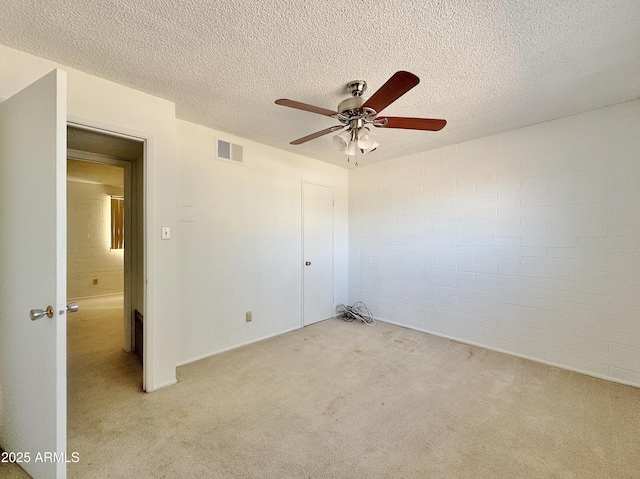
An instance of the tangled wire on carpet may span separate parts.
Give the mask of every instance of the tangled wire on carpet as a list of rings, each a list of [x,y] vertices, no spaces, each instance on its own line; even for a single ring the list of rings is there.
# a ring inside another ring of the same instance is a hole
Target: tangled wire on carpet
[[[339,314],[339,317],[345,321],[350,322],[356,320],[360,320],[368,325],[374,325],[375,321],[372,313],[366,305],[363,302],[359,301],[351,305],[338,304],[336,309]]]

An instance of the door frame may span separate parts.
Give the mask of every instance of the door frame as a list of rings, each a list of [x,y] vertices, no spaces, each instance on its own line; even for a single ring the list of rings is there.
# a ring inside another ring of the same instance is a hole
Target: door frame
[[[143,391],[153,391],[153,363],[154,353],[153,330],[154,326],[153,304],[149,299],[152,295],[153,282],[148,279],[153,277],[152,272],[153,245],[151,240],[150,227],[150,220],[153,216],[151,196],[152,187],[151,180],[153,171],[153,163],[152,159],[154,140],[151,133],[119,125],[112,124],[94,119],[68,114],[67,119],[67,126],[96,132],[102,134],[143,142],[143,153],[140,166],[141,174],[143,206],[142,229],[143,244],[142,249],[142,278],[137,278],[136,282],[142,286],[144,323],[143,346]]]
[[[305,327],[305,318],[304,313],[305,309],[305,283],[304,279],[305,271],[305,246],[304,242],[305,230],[304,226],[305,200],[305,184],[330,188],[332,191],[333,206],[332,211],[332,235],[331,267],[332,289],[332,302],[334,309],[335,307],[335,225],[335,185],[331,184],[303,179],[301,181],[301,266],[301,327]]]

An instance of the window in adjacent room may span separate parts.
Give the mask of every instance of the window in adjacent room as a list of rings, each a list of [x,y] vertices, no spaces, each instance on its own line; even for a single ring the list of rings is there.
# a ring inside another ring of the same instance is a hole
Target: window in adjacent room
[[[111,196],[111,249],[124,249],[124,197]]]

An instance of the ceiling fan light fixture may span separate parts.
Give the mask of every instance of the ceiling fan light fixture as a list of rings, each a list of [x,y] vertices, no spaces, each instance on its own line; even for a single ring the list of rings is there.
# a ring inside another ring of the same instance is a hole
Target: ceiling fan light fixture
[[[349,130],[347,130],[333,136],[333,141],[337,146],[340,152],[346,153],[349,148],[349,144],[351,143],[351,134]]]
[[[376,136],[372,133],[368,127],[364,127],[359,131],[358,140],[358,147],[364,152],[362,153],[372,151],[379,146],[379,142]]]
[[[361,128],[353,128],[342,132],[333,136],[333,140],[340,152],[350,156],[355,156],[359,149],[363,154],[375,150],[380,144],[377,138],[369,128],[363,127]]]

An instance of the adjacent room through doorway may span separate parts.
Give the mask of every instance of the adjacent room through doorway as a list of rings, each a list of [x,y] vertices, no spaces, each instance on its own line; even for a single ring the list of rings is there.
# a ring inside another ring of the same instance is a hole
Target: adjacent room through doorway
[[[141,277],[142,265],[142,234],[141,167],[144,146],[142,142],[68,126],[67,192],[67,298],[79,304],[79,312],[69,315],[67,324],[69,425],[74,424],[74,397],[83,389],[90,389],[97,386],[142,388],[143,376],[142,323],[136,328],[136,320],[141,323],[143,318]]]

